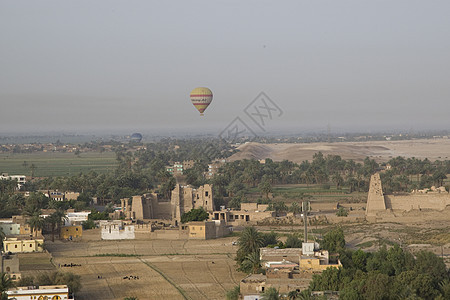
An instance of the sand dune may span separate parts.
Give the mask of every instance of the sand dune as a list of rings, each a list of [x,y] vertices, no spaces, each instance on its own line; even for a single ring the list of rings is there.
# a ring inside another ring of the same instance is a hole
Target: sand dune
[[[414,157],[422,159],[427,158],[431,160],[445,160],[450,158],[450,139],[424,139],[422,140],[392,141],[349,142],[333,143],[316,143],[294,144],[285,143],[273,144],[264,144],[252,142],[239,146],[239,152],[230,157],[230,161],[245,159],[261,159],[270,158],[277,162],[285,159],[299,163],[305,160],[311,160],[314,154],[320,151],[325,155],[339,155],[344,159],[352,159],[356,161],[362,161],[365,157],[369,157],[379,162],[384,162],[396,156],[410,157]]]

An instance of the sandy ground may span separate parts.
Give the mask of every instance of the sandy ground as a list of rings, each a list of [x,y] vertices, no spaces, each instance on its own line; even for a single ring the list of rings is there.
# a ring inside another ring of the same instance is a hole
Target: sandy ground
[[[450,158],[450,139],[424,139],[422,140],[394,141],[349,142],[333,143],[316,143],[294,144],[285,143],[275,144],[264,144],[252,142],[239,146],[239,152],[230,157],[230,161],[245,159],[261,159],[270,158],[277,162],[285,159],[299,163],[305,160],[311,160],[314,154],[320,151],[325,155],[339,155],[344,159],[352,159],[358,161],[362,161],[365,157],[369,157],[383,163],[394,157],[400,156],[407,157],[414,157],[422,159],[427,158],[431,160],[444,160]]]
[[[139,239],[128,241],[100,241],[100,233],[98,229],[84,232],[83,240],[71,242],[62,241],[48,242],[47,247],[54,257],[53,261],[57,266],[72,263],[82,265],[78,267],[63,267],[63,271],[68,271],[81,275],[83,288],[77,295],[77,299],[121,299],[132,296],[143,299],[224,299],[225,293],[237,285],[244,275],[235,270],[234,259],[236,247],[231,244],[236,238],[230,237],[221,239],[204,241],[184,240],[161,240]],[[101,253],[126,254],[138,256],[122,257],[113,256],[105,257],[99,257],[93,256]],[[140,279],[122,279],[126,276],[138,276]],[[183,291],[186,297],[182,296]]]

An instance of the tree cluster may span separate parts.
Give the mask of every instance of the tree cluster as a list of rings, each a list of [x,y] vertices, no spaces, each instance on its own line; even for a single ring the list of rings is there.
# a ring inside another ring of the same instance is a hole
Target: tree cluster
[[[317,291],[331,290],[340,292],[340,299],[387,299],[450,299],[450,275],[442,259],[430,252],[423,251],[419,252],[414,256],[410,253],[405,251],[396,244],[388,250],[385,246],[373,253],[368,253],[361,250],[355,251],[340,249],[340,257],[344,268],[329,268],[319,275],[313,275],[313,280],[310,284],[310,290]]]

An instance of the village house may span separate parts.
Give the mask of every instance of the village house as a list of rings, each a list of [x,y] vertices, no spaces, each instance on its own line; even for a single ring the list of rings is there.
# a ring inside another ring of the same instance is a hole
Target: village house
[[[32,286],[20,287],[9,289],[6,293],[8,297],[7,299],[24,300],[36,299],[37,300],[60,300],[69,299],[69,290],[67,285],[55,285],[51,286],[42,286],[36,287]]]
[[[244,299],[260,299],[260,294],[270,287],[274,287],[281,293],[287,293],[293,290],[301,291],[307,289],[312,278],[313,274],[321,273],[328,268],[338,268],[343,265],[338,261],[334,264],[330,264],[328,251],[319,249],[319,244],[311,242],[306,243],[302,243],[302,248],[287,248],[283,249],[265,248],[260,248],[260,258],[264,263],[265,274],[252,274],[241,280],[240,287],[240,293]]]
[[[118,240],[131,239],[135,239],[134,225],[125,225],[121,220],[117,220],[113,221],[100,221],[101,233],[101,240]]]
[[[21,277],[21,275],[19,267],[19,258],[18,256],[14,254],[3,253],[1,254],[0,267],[0,273],[4,273],[8,275],[13,279],[11,280],[19,280]]]
[[[81,225],[75,225],[71,226],[65,226],[61,227],[60,232],[60,238],[63,239],[71,240],[81,238],[82,236],[82,232],[83,230]]]
[[[187,227],[188,233],[188,238],[191,239],[204,239],[202,240],[220,238],[226,236],[230,234],[230,228],[226,224],[224,220],[217,220],[215,221],[199,221],[191,222],[187,223],[187,225],[182,227]]]
[[[29,236],[20,235],[18,236],[8,236],[4,238],[3,244],[3,248],[4,252],[18,253],[39,252],[43,252],[43,248],[44,238],[33,238]]]

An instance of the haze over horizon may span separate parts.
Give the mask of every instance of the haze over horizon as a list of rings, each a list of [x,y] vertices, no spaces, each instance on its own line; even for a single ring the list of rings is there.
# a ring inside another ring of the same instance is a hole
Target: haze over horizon
[[[216,134],[238,116],[256,131],[244,112],[245,107],[263,90],[284,112],[266,124],[265,132],[289,131],[326,130],[329,123],[332,130],[340,131],[449,129],[450,89],[450,22],[448,1],[312,1],[105,1],[5,1],[0,2],[0,35],[2,42],[0,49],[0,132],[106,132],[147,131],[205,133]],[[214,93],[213,102],[201,118],[189,100],[189,91],[198,86],[208,86]]]

